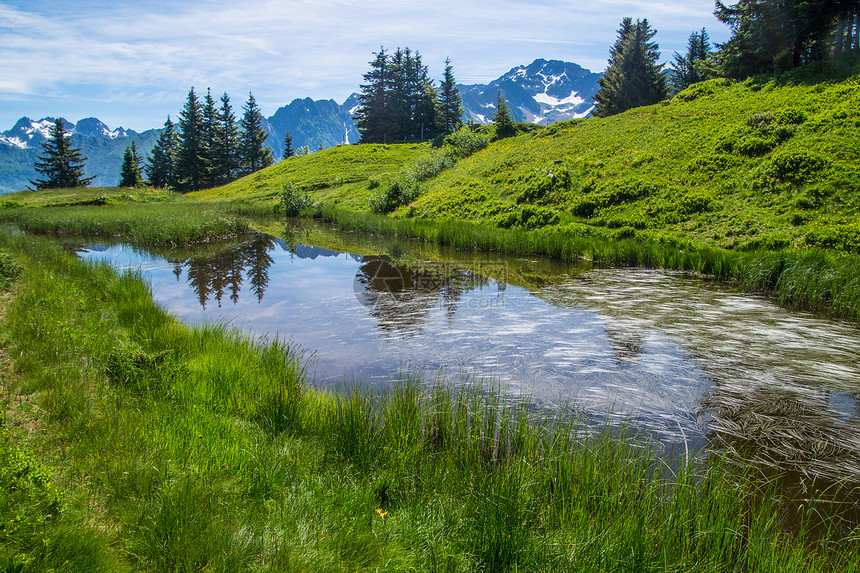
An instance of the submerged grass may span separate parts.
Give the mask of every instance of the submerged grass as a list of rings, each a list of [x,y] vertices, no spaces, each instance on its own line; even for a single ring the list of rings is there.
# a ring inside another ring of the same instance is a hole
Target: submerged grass
[[[860,557],[856,530],[808,540],[783,530],[784,510],[774,490],[759,491],[754,480],[714,460],[664,471],[654,449],[620,430],[588,431],[570,412],[540,418],[526,404],[508,404],[500,393],[405,378],[384,391],[352,386],[328,394],[307,386],[301,359],[280,341],[255,341],[218,326],[187,327],[153,304],[148,287],[134,274],[118,275],[105,265],[86,265],[39,237],[3,234],[0,241],[23,268],[3,323],[3,350],[14,359],[14,374],[2,378],[7,422],[0,449],[0,501],[36,529],[17,538],[0,531],[0,550],[14,570],[372,571],[378,569],[428,571],[586,570],[591,571],[857,571]],[[13,488],[18,447],[33,453],[33,464],[52,487]],[[66,561],[70,543],[76,543],[75,554]],[[59,496],[64,503],[45,508]]]

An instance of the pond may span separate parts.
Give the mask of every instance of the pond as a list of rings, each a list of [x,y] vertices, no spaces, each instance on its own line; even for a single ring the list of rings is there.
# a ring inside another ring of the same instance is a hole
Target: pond
[[[767,298],[739,292],[726,285],[675,272],[639,269],[602,269],[543,260],[458,252],[422,244],[341,234],[322,227],[287,228],[288,241],[261,235],[251,240],[204,246],[195,251],[143,250],[125,245],[81,244],[75,249],[85,260],[106,261],[118,269],[138,269],[152,285],[154,299],[176,316],[193,324],[222,320],[252,335],[287,340],[309,356],[309,376],[316,385],[331,387],[354,381],[379,385],[402,372],[422,373],[425,378],[494,385],[513,397],[527,396],[536,407],[551,408],[575,404],[589,419],[630,421],[669,448],[696,451],[705,445],[740,452],[760,466],[835,479],[860,472],[860,331],[856,326],[782,308]]]

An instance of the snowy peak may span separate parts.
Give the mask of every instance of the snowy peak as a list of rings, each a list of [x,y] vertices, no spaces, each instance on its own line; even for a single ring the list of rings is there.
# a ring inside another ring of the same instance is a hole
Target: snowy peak
[[[10,130],[0,133],[0,142],[21,149],[26,149],[39,144],[50,138],[50,131],[55,122],[55,118],[47,117],[37,121],[32,120],[26,117],[21,117]],[[64,125],[67,130],[73,129],[73,125],[63,119]]]
[[[134,131],[126,130],[121,127],[111,131],[105,123],[93,117],[80,120],[75,125],[72,133],[84,136],[100,138],[107,138],[112,140],[137,134]]]
[[[489,123],[494,112],[497,91],[501,90],[517,121],[525,121],[547,125],[555,122],[584,117],[590,114],[593,108],[593,96],[599,88],[598,81],[601,76],[573,63],[556,60],[537,59],[529,65],[516,67],[488,85],[459,86],[466,110],[466,117],[479,123]]]
[[[48,139],[56,118],[48,117],[35,121],[27,117],[21,117],[10,130],[0,133],[0,144],[4,144],[21,149],[38,148],[40,144]],[[85,118],[74,124],[60,117],[67,135],[79,135],[85,137],[114,140],[118,138],[139,135],[135,132],[121,128],[110,130],[107,125],[95,118]]]

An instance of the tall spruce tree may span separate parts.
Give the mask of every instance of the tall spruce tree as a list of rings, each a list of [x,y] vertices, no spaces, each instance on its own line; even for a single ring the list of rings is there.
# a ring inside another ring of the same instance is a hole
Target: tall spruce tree
[[[34,167],[37,172],[43,175],[45,179],[31,180],[34,190],[61,188],[69,188],[86,187],[96,176],[84,177],[84,170],[86,158],[81,155],[80,149],[71,146],[70,138],[66,136],[62,118],[57,118],[50,132],[49,138],[42,145],[42,152],[37,158]]]
[[[137,151],[136,143],[133,140],[131,145],[126,147],[123,158],[123,162],[121,168],[121,178],[119,184],[120,187],[130,187],[134,188],[143,186],[144,184],[142,177],[142,160]]]
[[[688,39],[687,53],[682,55],[675,52],[673,60],[670,64],[669,76],[674,90],[680,91],[695,83],[711,78],[708,62],[712,55],[709,36],[705,28],[698,32],[693,32]]]
[[[491,118],[496,128],[496,138],[500,139],[513,136],[515,132],[513,116],[501,90],[497,90],[497,97],[496,111]]]
[[[289,158],[295,155],[295,150],[293,146],[293,138],[289,131],[286,129],[283,144],[283,153],[282,158],[285,159]]]
[[[462,125],[462,116],[464,112],[462,105],[462,100],[453,75],[453,67],[451,64],[450,58],[446,58],[445,63],[444,76],[439,88],[439,94],[437,102],[438,110],[437,128],[444,133],[450,133],[459,129]]]
[[[203,111],[192,86],[189,92],[187,99],[179,120],[179,146],[176,161],[176,175],[178,191],[186,192],[200,190],[206,177],[203,136]]]
[[[425,139],[434,135],[436,128],[436,102],[438,94],[428,74],[427,68],[422,62],[420,53],[411,51],[408,47],[404,49],[399,48],[390,55],[382,47],[375,55],[370,71],[363,75],[365,83],[360,86],[359,105],[354,117],[363,143],[389,143],[399,141]]]
[[[201,182],[202,187],[212,187],[218,184],[218,167],[214,156],[216,152],[218,132],[218,115],[214,99],[211,94],[211,89],[207,87],[207,92],[202,106],[201,141],[200,155],[203,161],[204,176]]]
[[[822,60],[842,50],[847,46],[858,47],[851,34],[860,24],[860,4],[855,0],[740,0],[731,6],[718,1],[715,12],[716,18],[732,27],[732,38],[721,46],[717,56],[720,71],[724,76],[741,79],[758,74],[795,68],[808,63]]]
[[[391,135],[391,129],[388,113],[392,96],[391,89],[391,75],[388,63],[388,53],[381,46],[379,51],[374,53],[374,59],[370,62],[371,70],[363,75],[364,83],[360,85],[360,93],[358,97],[359,105],[354,115],[355,123],[360,135],[360,142],[365,143],[386,143],[395,139]]]
[[[157,188],[173,189],[177,188],[176,162],[179,146],[179,138],[172,121],[168,115],[163,129],[152,151],[146,167],[146,172],[150,185]]]
[[[254,172],[271,165],[273,161],[271,150],[265,146],[265,141],[268,135],[263,126],[263,116],[253,96],[250,92],[249,97],[243,109],[243,116],[240,122],[240,144],[241,172],[246,174]]]
[[[659,45],[651,41],[657,32],[651,28],[647,19],[639,20],[634,24],[631,18],[624,18],[618,32],[618,38],[610,53],[609,65],[603,76],[599,81],[600,88],[594,96],[595,104],[594,116],[605,117],[636,107],[658,103],[668,95],[667,79],[662,64],[658,64],[659,55]]]
[[[240,168],[239,137],[239,128],[230,101],[229,95],[225,92],[220,99],[221,104],[216,113],[212,157],[211,170],[215,185],[222,185],[234,180]]]

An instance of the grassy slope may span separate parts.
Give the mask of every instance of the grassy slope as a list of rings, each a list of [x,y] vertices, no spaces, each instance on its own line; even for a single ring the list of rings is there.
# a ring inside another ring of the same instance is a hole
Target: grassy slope
[[[808,70],[776,79],[734,83],[718,79],[694,86],[662,105],[640,108],[606,119],[573,120],[497,142],[424,184],[428,191],[414,203],[414,210],[401,209],[395,216],[454,219],[509,226],[515,213],[516,225],[528,227],[541,224],[522,216],[522,205],[544,206],[560,217],[561,226],[611,236],[624,227],[623,235],[667,236],[727,248],[772,248],[821,246],[841,251],[860,252],[860,75],[840,80]],[[275,202],[281,184],[289,179],[312,194],[315,200],[356,210],[367,210],[372,177],[383,184],[430,148],[423,146],[372,146],[340,147],[289,160],[224,187],[196,194],[201,200],[215,197]]]
[[[387,145],[338,146],[322,151],[281,161],[266,169],[219,188],[192,193],[189,197],[200,200],[238,199],[275,205],[279,199],[279,193],[284,183],[291,181],[300,188],[311,192],[317,201],[341,204],[346,207],[357,209],[366,209],[366,200],[371,195],[369,180],[383,181],[393,178],[406,165],[430,151],[429,144]]]
[[[414,203],[419,217],[464,217],[478,221],[491,219],[517,207],[517,200],[548,206],[559,213],[563,220],[603,227],[631,227],[725,247],[759,244],[766,246],[805,246],[818,236],[835,237],[835,247],[860,250],[860,228],[857,217],[860,204],[860,76],[835,84],[789,85],[745,83],[736,84],[715,80],[694,87],[674,98],[669,104],[636,109],[615,117],[569,122],[500,142],[462,162],[433,181],[430,191]],[[748,123],[757,113],[766,123],[770,111],[775,119],[763,129]],[[778,124],[787,125],[781,144],[767,130]],[[812,167],[803,172],[804,161]]]
[[[47,240],[1,234],[0,247],[13,253],[23,269],[2,322],[3,349],[14,359],[14,371],[0,370],[4,415],[0,429],[0,561],[9,571],[575,571],[857,571],[858,546],[854,538],[834,532],[834,544],[790,542],[779,521],[784,511],[769,493],[759,499],[751,482],[711,463],[698,479],[684,471],[662,478],[649,448],[604,434],[590,437],[573,434],[577,422],[559,418],[538,423],[493,396],[403,384],[377,397],[360,390],[324,395],[306,387],[298,360],[279,342],[260,344],[217,327],[187,328],[153,304],[147,285],[133,275],[117,276],[107,265],[86,265]]]

